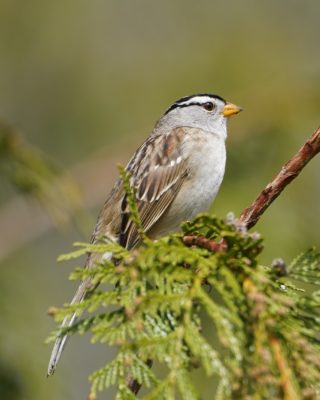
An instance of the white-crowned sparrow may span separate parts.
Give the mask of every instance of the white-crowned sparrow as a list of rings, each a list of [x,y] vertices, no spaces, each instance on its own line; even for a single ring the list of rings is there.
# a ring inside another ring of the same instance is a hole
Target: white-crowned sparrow
[[[131,184],[136,190],[137,203],[143,228],[151,239],[172,231],[177,231],[181,222],[191,219],[199,212],[207,210],[216,196],[224,175],[226,157],[225,142],[227,135],[227,118],[240,112],[241,108],[224,100],[219,96],[211,94],[200,94],[181,98],[169,107],[156,124],[152,133],[138,149],[129,162],[126,169],[131,175]],[[136,226],[128,217],[125,194],[120,178],[115,184],[99,216],[92,238],[93,244],[100,237],[104,235],[129,249],[139,244],[140,239]],[[67,335],[56,339],[48,367],[48,375],[53,375],[67,339]],[[74,304],[83,301],[88,290],[92,288],[91,281],[88,277],[81,283],[71,303]],[[89,268],[103,258],[111,259],[112,254],[89,254],[85,267]],[[63,321],[62,327],[70,326],[76,321],[76,315]]]

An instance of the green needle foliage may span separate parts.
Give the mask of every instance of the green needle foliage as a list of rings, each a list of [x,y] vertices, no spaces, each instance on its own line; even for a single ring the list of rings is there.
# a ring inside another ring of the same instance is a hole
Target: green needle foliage
[[[198,369],[213,382],[210,399],[282,399],[320,399],[320,253],[312,249],[296,258],[287,268],[279,259],[270,268],[259,264],[259,255],[263,249],[262,240],[258,234],[241,229],[229,217],[227,221],[205,214],[183,225],[183,234],[164,237],[154,242],[146,239],[139,249],[128,251],[117,245],[103,242],[95,245],[78,244],[79,249],[63,258],[67,260],[88,252],[113,252],[114,262],[105,261],[91,270],[77,269],[72,275],[72,279],[83,279],[90,275],[101,286],[78,305],[67,305],[56,313],[58,321],[76,311],[81,318],[73,327],[55,332],[51,339],[62,333],[81,334],[88,331],[92,332],[92,341],[105,343],[117,350],[114,358],[90,376],[92,384],[90,398],[94,399],[99,391],[115,386],[118,400],[142,398],[148,400],[193,400],[203,398],[193,373]],[[224,243],[224,247],[215,253],[199,246],[188,247],[184,244],[183,235],[193,235]],[[133,381],[144,388],[141,394],[133,394],[127,384]]]

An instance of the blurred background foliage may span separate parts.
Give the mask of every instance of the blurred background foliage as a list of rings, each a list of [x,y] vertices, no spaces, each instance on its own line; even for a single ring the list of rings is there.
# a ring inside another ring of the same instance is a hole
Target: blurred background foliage
[[[89,240],[96,216],[117,173],[116,163],[124,163],[151,130],[155,121],[170,103],[182,96],[200,92],[214,92],[243,107],[245,111],[230,122],[227,171],[220,193],[211,210],[221,217],[231,210],[237,215],[251,202],[259,191],[302,144],[320,123],[320,47],[318,26],[320,7],[319,0],[219,1],[210,0],[110,1],[58,0],[54,2],[2,0],[0,19],[0,109],[1,129],[0,251],[1,263],[0,302],[1,323],[0,340],[0,399],[82,399],[88,391],[87,374],[106,360],[108,348],[88,345],[86,339],[73,339],[54,378],[45,379],[50,348],[42,343],[54,324],[45,313],[49,305],[63,303],[71,298],[74,289],[67,276],[72,267],[56,266],[56,256],[70,249],[72,242],[81,239]],[[273,257],[280,256],[288,260],[312,245],[319,245],[320,159],[315,159],[271,207],[256,227],[265,237],[266,250],[262,261],[269,264]],[[30,183],[30,165],[35,161],[38,168],[35,180],[45,189],[39,194]],[[20,186],[15,171],[17,162],[23,177]],[[8,138],[19,138],[13,147],[8,146]]]

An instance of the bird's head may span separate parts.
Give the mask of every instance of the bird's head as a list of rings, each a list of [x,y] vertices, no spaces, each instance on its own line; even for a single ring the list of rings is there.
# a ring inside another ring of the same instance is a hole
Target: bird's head
[[[228,102],[218,95],[212,94],[198,94],[190,96],[184,97],[178,100],[169,107],[161,118],[159,124],[163,126],[164,124],[172,128],[179,126],[187,126],[202,129],[206,131],[226,137],[226,122],[229,117],[238,113],[242,110],[240,107]]]

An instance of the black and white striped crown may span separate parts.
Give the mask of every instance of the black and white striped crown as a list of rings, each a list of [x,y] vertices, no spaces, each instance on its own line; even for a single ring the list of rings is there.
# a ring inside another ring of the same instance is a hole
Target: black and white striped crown
[[[173,110],[177,108],[181,108],[191,106],[197,105],[201,106],[206,103],[217,99],[225,103],[227,102],[220,96],[215,94],[194,94],[196,95],[186,96],[181,98],[174,103],[166,110],[165,114],[167,114]]]

